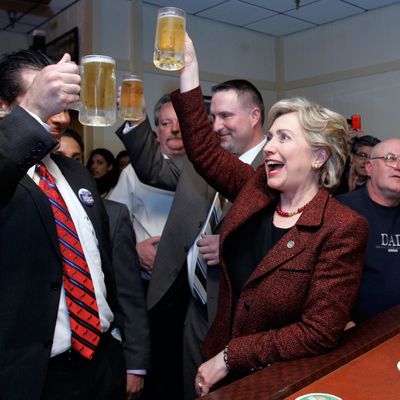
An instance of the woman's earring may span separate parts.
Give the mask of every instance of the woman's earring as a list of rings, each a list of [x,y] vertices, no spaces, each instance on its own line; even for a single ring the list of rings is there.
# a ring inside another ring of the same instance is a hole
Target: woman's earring
[[[313,171],[315,171],[319,170],[320,167],[318,162],[317,161],[313,161],[311,166]]]

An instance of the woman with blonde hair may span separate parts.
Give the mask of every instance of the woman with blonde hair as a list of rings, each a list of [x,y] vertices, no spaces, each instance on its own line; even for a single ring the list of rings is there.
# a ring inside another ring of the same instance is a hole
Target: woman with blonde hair
[[[204,342],[204,354],[207,361],[199,367],[195,384],[198,395],[205,395],[217,383],[221,384],[276,362],[320,354],[335,347],[350,317],[350,313],[359,285],[367,236],[367,223],[365,219],[331,197],[329,192],[338,184],[347,156],[346,134],[348,121],[340,115],[303,98],[283,99],[272,107],[269,114],[267,141],[263,151],[265,163],[255,171],[222,148],[208,121],[199,84],[197,60],[192,43],[187,36],[185,53],[186,65],[181,74],[181,89],[171,95],[178,116],[187,153],[198,172],[219,192],[233,203],[223,222],[220,240],[220,292],[217,315]]]

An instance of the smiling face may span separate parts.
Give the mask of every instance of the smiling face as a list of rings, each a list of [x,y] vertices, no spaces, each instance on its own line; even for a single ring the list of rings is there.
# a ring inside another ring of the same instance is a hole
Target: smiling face
[[[366,162],[366,168],[367,174],[370,178],[367,184],[368,191],[371,198],[378,203],[387,206],[395,206],[400,204],[400,159],[392,165],[388,165],[383,159],[373,159],[376,157],[381,157],[390,153],[400,156],[400,139],[394,138],[385,140],[375,146],[371,154],[371,159]]]
[[[318,189],[318,173],[312,169],[313,162],[317,162],[320,168],[325,161],[319,151],[313,150],[307,141],[296,112],[292,112],[284,115],[277,118],[272,125],[267,135],[267,143],[263,150],[266,172],[268,179],[268,186],[283,193],[293,196],[300,194],[305,194],[311,191],[315,193]]]
[[[239,156],[249,150],[261,141],[259,130],[255,130],[255,126],[260,122],[260,110],[247,104],[245,100],[240,98],[235,90],[230,89],[217,92],[213,94],[211,102],[210,111],[213,124],[213,129],[219,138],[222,147],[226,150]]]

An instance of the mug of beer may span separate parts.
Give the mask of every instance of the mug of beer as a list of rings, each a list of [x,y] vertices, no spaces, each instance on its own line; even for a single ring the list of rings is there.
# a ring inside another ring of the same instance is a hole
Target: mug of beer
[[[110,57],[102,55],[88,55],[81,58],[81,82],[80,101],[79,120],[82,124],[92,126],[112,126],[116,121],[116,90],[115,67],[115,60]]]
[[[186,15],[185,11],[174,7],[166,7],[159,9],[158,14],[154,54],[153,61],[156,67],[160,69],[172,71],[182,69],[184,65],[184,50],[185,24]]]
[[[141,78],[136,75],[131,74],[123,76],[123,80],[121,86],[119,113],[120,118],[124,120],[137,121],[143,118],[143,108],[144,104],[143,89],[143,82]]]

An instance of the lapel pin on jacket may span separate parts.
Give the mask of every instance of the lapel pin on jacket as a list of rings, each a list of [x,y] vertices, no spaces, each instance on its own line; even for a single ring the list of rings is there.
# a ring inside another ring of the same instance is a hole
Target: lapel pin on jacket
[[[295,243],[293,240],[289,240],[287,243],[287,248],[288,248],[290,249],[294,247]]]
[[[84,206],[93,207],[94,205],[94,199],[92,193],[88,190],[84,188],[80,188],[82,189],[79,189],[78,194],[80,200],[82,204],[86,205]]]

